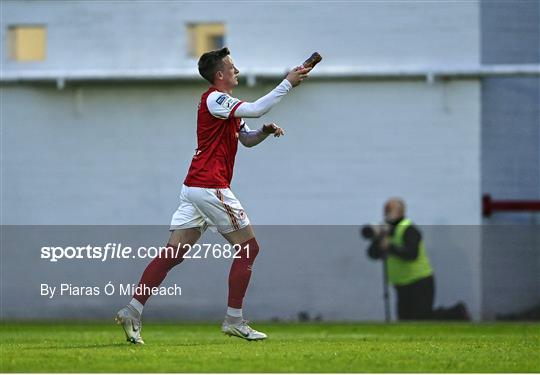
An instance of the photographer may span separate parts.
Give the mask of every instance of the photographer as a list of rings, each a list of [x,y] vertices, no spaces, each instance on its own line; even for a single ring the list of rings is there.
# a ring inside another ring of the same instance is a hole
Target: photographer
[[[450,308],[443,308],[433,309],[435,290],[433,271],[428,259],[420,231],[405,215],[405,202],[399,198],[390,198],[384,206],[384,219],[386,224],[375,226],[365,226],[362,230],[362,235],[373,240],[368,249],[369,258],[386,260],[386,269],[389,283],[393,285],[397,294],[397,311],[399,320],[470,320],[466,306],[461,302]]]

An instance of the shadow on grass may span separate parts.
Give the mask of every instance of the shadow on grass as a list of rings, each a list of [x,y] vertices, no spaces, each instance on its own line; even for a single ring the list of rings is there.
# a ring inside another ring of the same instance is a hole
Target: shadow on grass
[[[29,347],[25,347],[24,350],[29,351],[56,350],[87,349],[95,349],[118,348],[124,347],[129,349],[136,348],[157,348],[163,346],[167,346],[168,348],[181,347],[195,347],[202,346],[206,347],[211,346],[217,346],[228,345],[230,344],[224,341],[222,342],[201,342],[179,343],[165,343],[154,344],[138,345],[127,343],[116,343],[98,344],[76,345],[70,345],[38,346]]]
[[[25,347],[24,350],[28,351],[35,350],[49,350],[70,349],[91,349],[106,348],[123,347],[121,346],[128,347],[136,347],[133,344],[129,345],[125,343],[116,343],[112,344],[99,344],[77,345],[73,345],[51,346]]]

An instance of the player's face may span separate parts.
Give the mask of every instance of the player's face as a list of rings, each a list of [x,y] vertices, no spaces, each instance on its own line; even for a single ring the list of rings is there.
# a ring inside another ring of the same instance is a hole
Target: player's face
[[[238,80],[239,70],[234,66],[234,62],[230,56],[226,56],[223,60],[222,76],[223,82],[226,86],[231,88],[238,85]]]

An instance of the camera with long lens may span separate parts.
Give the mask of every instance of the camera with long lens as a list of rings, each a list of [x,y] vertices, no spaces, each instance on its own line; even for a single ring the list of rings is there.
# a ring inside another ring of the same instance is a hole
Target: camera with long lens
[[[360,232],[362,237],[369,240],[374,241],[385,236],[389,233],[389,228],[387,224],[368,224],[361,227]]]

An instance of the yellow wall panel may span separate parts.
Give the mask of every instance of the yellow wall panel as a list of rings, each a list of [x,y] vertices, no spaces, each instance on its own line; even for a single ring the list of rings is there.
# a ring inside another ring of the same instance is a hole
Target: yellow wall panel
[[[43,61],[46,57],[46,28],[43,26],[15,26],[9,28],[8,35],[9,53],[11,60],[22,61]]]
[[[189,42],[189,52],[191,56],[199,58],[203,53],[222,47],[215,45],[214,41],[218,37],[225,37],[225,25],[222,23],[197,23],[195,24],[188,24],[187,27]]]

